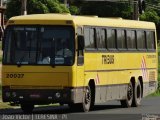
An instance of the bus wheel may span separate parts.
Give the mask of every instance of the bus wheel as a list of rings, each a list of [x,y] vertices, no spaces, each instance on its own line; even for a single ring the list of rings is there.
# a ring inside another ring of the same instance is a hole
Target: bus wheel
[[[133,100],[132,106],[135,107],[139,106],[141,102],[142,96],[142,88],[140,82],[138,81],[135,85],[134,89]]]
[[[131,107],[133,99],[133,86],[131,82],[130,82],[128,86],[127,92],[127,96],[125,100],[121,100],[120,102],[121,102],[122,107]]]
[[[90,86],[87,86],[84,92],[83,99],[82,103],[76,103],[78,104],[70,103],[68,105],[72,111],[77,111],[75,112],[79,111],[88,112],[90,110],[91,104],[91,91]]]
[[[90,110],[91,104],[91,89],[89,85],[88,85],[85,90],[84,97],[83,96],[83,101],[82,105],[83,109],[84,112],[88,112]]]
[[[24,113],[32,113],[32,112],[34,108],[34,104],[26,103],[21,103],[21,108]]]

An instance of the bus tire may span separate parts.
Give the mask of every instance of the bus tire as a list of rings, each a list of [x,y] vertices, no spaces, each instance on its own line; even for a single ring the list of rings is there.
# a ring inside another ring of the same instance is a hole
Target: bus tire
[[[68,105],[72,112],[73,111],[76,112],[74,111],[79,112],[79,111],[88,112],[89,111],[91,107],[91,102],[92,104],[91,99],[92,99],[91,96],[91,91],[90,86],[87,86],[85,89],[83,97],[82,103],[75,103],[77,104],[73,103],[69,103]]]
[[[142,88],[140,82],[139,81],[135,84],[133,98],[132,107],[138,107],[140,105],[142,97]]]
[[[121,100],[120,102],[121,102],[122,107],[128,107],[126,108],[131,107],[133,99],[133,86],[131,82],[128,84],[127,93],[127,95],[125,100]]]
[[[92,83],[91,80],[89,84],[91,91],[91,101],[90,110],[94,110],[95,98],[95,84],[92,80]]]
[[[32,113],[32,112],[34,108],[34,104],[26,103],[21,103],[21,108],[24,113]]]
[[[82,111],[87,112],[89,111],[91,107],[91,102],[92,104],[91,99],[92,101],[91,96],[91,87],[88,85],[85,90],[83,98],[82,107]]]

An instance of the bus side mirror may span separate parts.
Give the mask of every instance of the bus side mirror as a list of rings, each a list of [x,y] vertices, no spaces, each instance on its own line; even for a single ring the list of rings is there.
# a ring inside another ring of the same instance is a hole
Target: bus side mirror
[[[82,35],[78,35],[78,50],[83,50],[84,48],[84,36]]]

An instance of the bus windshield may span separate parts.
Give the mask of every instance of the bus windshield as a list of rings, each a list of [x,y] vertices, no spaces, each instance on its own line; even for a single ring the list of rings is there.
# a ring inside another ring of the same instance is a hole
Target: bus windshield
[[[5,41],[4,52],[3,64],[24,65],[31,65],[35,64],[40,65],[68,65],[73,65],[74,61],[74,32],[73,27],[65,26],[9,26],[6,28],[4,40]]]

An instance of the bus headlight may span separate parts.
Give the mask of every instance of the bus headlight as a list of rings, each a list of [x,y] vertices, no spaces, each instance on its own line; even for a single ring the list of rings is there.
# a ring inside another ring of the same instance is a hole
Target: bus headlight
[[[62,95],[58,92],[55,94],[56,98],[60,98],[61,96]]]

